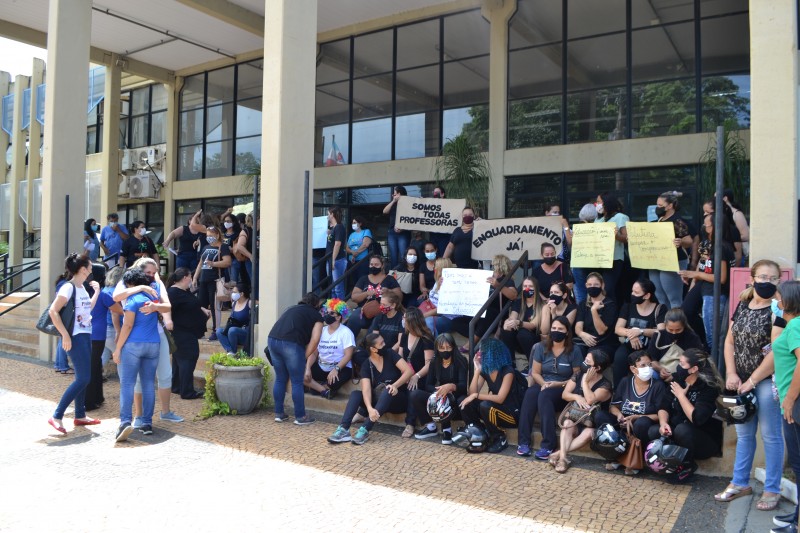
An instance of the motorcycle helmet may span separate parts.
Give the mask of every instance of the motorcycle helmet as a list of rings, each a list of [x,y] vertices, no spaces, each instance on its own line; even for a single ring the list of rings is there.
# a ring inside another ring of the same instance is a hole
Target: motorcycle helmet
[[[454,400],[450,394],[439,398],[435,392],[429,396],[427,403],[427,412],[434,422],[440,422],[449,419],[452,413],[452,409],[451,405]]]
[[[627,437],[619,431],[610,423],[606,423],[599,426],[595,431],[595,435],[590,445],[590,448],[607,460],[614,461],[627,450],[628,442]]]
[[[688,453],[688,449],[674,444],[666,437],[663,436],[650,442],[647,446],[645,453],[645,464],[654,472],[658,474],[671,474],[677,471],[685,462]]]
[[[472,425],[465,428],[454,435],[453,442],[459,446],[464,447],[469,453],[480,453],[486,450],[489,443],[489,436],[483,429]]]
[[[757,411],[757,398],[753,390],[744,394],[738,395],[725,395],[717,398],[717,408],[715,412],[715,416],[729,425],[745,423],[752,419]]]

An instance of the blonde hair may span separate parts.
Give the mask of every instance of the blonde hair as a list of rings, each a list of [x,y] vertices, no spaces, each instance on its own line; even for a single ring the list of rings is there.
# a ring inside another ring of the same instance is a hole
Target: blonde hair
[[[448,258],[436,258],[434,269],[435,281],[434,287],[439,287],[440,279],[442,275],[442,271],[447,268],[453,268],[454,266],[453,262]]]
[[[493,257],[492,262],[492,267],[495,271],[499,272],[501,276],[505,276],[511,271],[512,265],[511,261],[506,255],[502,254],[498,254]]]
[[[131,268],[137,268],[142,269],[146,265],[154,265],[158,270],[159,266],[158,263],[154,259],[150,257],[141,257],[136,260],[133,264]]]
[[[771,267],[777,271],[779,278],[781,274],[780,266],[774,261],[767,259],[763,259],[756,262],[751,266],[750,273],[752,278],[755,279],[756,273],[759,268],[763,266]],[[751,285],[741,292],[739,296],[740,301],[745,302],[750,302],[753,298],[755,294],[754,285]]]

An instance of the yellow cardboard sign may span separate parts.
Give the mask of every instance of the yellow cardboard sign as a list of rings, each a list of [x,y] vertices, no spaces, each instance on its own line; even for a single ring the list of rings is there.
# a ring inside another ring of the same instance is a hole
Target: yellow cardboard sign
[[[627,226],[628,248],[631,264],[635,268],[677,272],[679,268],[676,249],[674,242],[675,237],[674,226],[672,222],[629,222]]]
[[[616,223],[611,222],[603,223],[574,224],[571,251],[571,266],[582,268],[612,268],[614,258],[615,236]]]

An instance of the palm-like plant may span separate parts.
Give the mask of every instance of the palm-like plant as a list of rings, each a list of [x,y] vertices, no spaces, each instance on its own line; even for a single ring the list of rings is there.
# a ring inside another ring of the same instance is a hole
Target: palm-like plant
[[[442,155],[436,160],[434,168],[434,178],[437,184],[441,184],[446,187],[448,198],[464,198],[468,206],[473,207],[481,216],[486,216],[489,189],[491,174],[488,161],[485,155],[462,133],[446,142],[442,149]]]
[[[726,121],[724,125],[724,143],[723,184],[724,188],[732,190],[738,203],[749,211],[750,179],[750,170],[747,150],[734,121]],[[700,157],[701,170],[700,193],[703,201],[713,197],[715,190],[715,184],[717,153],[716,147],[717,141],[716,134],[709,142],[709,147]]]

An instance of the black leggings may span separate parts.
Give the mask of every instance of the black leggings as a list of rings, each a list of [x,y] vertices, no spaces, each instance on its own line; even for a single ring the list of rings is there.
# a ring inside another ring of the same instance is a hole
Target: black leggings
[[[378,411],[381,416],[387,412],[397,414],[406,412],[408,400],[408,390],[402,387],[395,396],[390,395],[388,391],[384,389],[378,397],[377,402],[373,399],[373,406]],[[372,429],[375,423],[369,419],[366,405],[363,398],[363,394],[361,390],[356,390],[351,393],[340,424],[344,429],[349,429],[353,418],[357,412],[361,414],[367,418],[363,426],[368,431]]]
[[[216,280],[204,281],[201,280],[198,285],[198,296],[201,306],[211,310],[212,326],[212,332],[215,332],[217,327],[216,320]]]
[[[332,391],[337,391],[348,381],[352,378],[353,372],[351,367],[345,367],[341,368],[338,373],[338,380],[331,384],[327,382],[329,372],[325,371],[319,365],[318,361],[312,365],[311,369],[312,379],[316,381],[321,382]]]
[[[533,346],[542,339],[537,331],[531,331],[521,327],[517,330],[508,331],[503,329],[501,324],[500,339],[509,349],[512,354],[516,352],[524,354],[526,359],[530,357]]]
[[[105,347],[106,340],[92,340],[91,346],[92,346],[90,369],[90,380],[85,391],[85,404],[87,409],[99,407],[104,402],[104,398],[102,382],[102,357]]]
[[[541,385],[535,384],[526,390],[520,413],[519,438],[519,444],[531,445],[532,441],[531,437],[534,419],[539,415],[542,437],[541,447],[552,450],[556,448],[558,441],[556,434],[556,415],[565,407],[567,402],[562,399],[563,388],[558,386],[542,389]]]
[[[483,426],[492,438],[504,433],[500,427],[511,428],[517,427],[519,419],[519,410],[509,406],[499,404],[486,400],[482,401],[474,400],[463,408],[461,412],[463,419],[467,424],[477,426]]]
[[[409,412],[413,406],[414,411],[422,424],[425,425],[433,422],[427,410],[427,401],[432,393],[425,390],[416,389],[410,392],[409,399]],[[441,421],[442,430],[450,430],[452,420],[462,420],[462,415],[459,406],[461,402],[466,398],[463,395],[455,399],[455,403],[451,401],[452,415],[446,420]]]
[[[672,439],[674,443],[688,449],[686,460],[705,459],[715,456],[719,454],[719,449],[717,444],[711,436],[700,428],[687,421],[685,421],[672,428]],[[659,432],[659,425],[650,426],[648,433],[648,440],[651,441],[657,439],[661,436]]]
[[[171,389],[173,393],[180,394],[181,398],[186,399],[193,399],[196,394],[194,387],[194,372],[199,356],[199,344],[196,335],[190,332],[181,330],[173,330],[173,335],[178,349],[172,356],[172,378]]]

